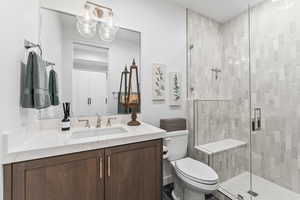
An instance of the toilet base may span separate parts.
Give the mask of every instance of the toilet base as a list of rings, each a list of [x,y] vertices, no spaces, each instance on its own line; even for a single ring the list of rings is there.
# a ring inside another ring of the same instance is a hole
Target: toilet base
[[[197,192],[187,189],[185,189],[184,192],[184,200],[205,200],[205,194],[203,193]]]
[[[203,193],[199,191],[197,191],[185,186],[184,183],[180,182],[177,178],[174,185],[174,190],[172,192],[172,196],[174,200],[205,200],[205,193]]]
[[[172,198],[175,200],[205,200],[205,194],[197,193],[194,192],[189,190],[185,189],[183,196],[184,197],[179,198],[181,197],[176,196],[175,192],[173,190],[172,194]]]

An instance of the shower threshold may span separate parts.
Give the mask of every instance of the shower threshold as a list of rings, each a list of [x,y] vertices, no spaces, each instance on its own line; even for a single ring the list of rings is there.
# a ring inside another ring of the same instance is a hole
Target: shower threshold
[[[253,191],[259,194],[257,197],[253,197],[252,195],[248,193],[250,186],[249,180],[250,180],[250,172],[245,172],[241,174],[220,184],[219,191],[226,195],[234,200],[241,200],[239,199],[248,200],[300,200],[300,194],[297,193],[278,185],[258,176],[253,175]]]

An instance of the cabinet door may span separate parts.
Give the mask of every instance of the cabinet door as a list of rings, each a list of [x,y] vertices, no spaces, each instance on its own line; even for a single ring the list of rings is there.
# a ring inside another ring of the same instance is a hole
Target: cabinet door
[[[161,140],[157,140],[146,142],[133,144],[110,148],[105,150],[106,162],[106,177],[105,192],[106,200],[161,200],[161,194],[162,185],[161,158],[162,160]]]
[[[91,151],[87,152],[79,153],[43,159],[13,164],[13,200],[104,200],[104,171],[100,171],[104,169],[104,151]]]

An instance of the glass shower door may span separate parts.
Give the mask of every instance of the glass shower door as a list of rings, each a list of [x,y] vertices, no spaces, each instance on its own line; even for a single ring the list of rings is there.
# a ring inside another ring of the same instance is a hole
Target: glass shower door
[[[252,142],[252,146],[251,167],[253,172],[252,181],[253,189],[258,195],[255,199],[289,200],[300,199],[300,109],[300,11],[300,0],[267,0],[256,6],[251,8],[251,73],[252,121],[253,121],[251,138]]]
[[[223,36],[223,64],[227,72],[226,85],[230,91],[230,108],[228,113],[230,116],[230,127],[231,137],[235,140],[246,143],[246,145],[228,150],[222,155],[218,155],[216,162],[224,159],[231,164],[229,169],[227,169],[226,176],[221,175],[220,191],[226,195],[233,199],[244,199],[246,200],[254,198],[255,194],[253,191],[252,172],[252,153],[251,149],[252,145],[251,128],[251,116],[252,110],[251,105],[251,78],[250,74],[251,70],[250,56],[250,20],[249,5],[245,5],[245,11],[239,15],[224,23],[222,32]]]

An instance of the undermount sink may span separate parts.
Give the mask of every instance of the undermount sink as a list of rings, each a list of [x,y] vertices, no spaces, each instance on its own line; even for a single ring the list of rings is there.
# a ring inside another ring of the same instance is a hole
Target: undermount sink
[[[111,128],[106,128],[100,129],[102,128],[96,129],[89,129],[78,131],[73,132],[71,137],[74,138],[84,138],[89,137],[104,136],[118,134],[125,133],[127,132],[124,128],[120,127],[115,127]]]

